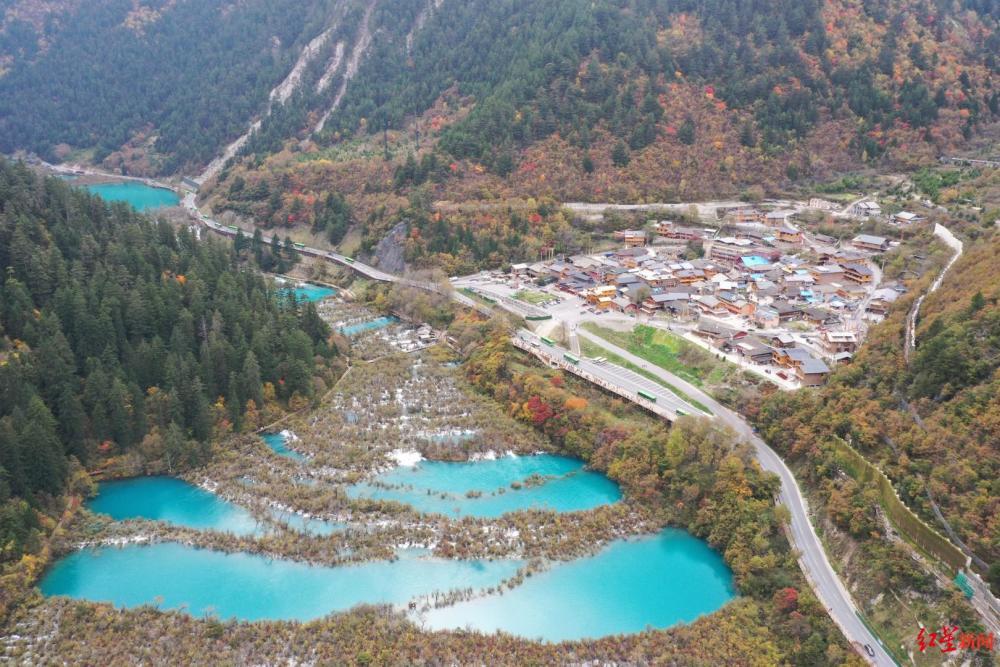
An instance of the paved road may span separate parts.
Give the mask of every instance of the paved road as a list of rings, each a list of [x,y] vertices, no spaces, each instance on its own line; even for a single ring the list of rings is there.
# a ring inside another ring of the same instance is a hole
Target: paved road
[[[608,362],[598,363],[584,357],[579,357],[580,361],[575,366],[605,384],[624,390],[632,400],[646,407],[651,403],[668,411],[671,417],[675,418],[680,415],[711,416],[690,404],[662,385],[635,372]],[[525,329],[517,331],[517,336],[537,348],[551,350],[553,358],[562,358],[570,350],[558,345],[545,345],[537,335]],[[656,397],[655,402],[642,398],[637,394],[640,389]]]
[[[628,361],[652,373],[706,406],[724,423],[753,445],[762,468],[778,475],[781,480],[781,489],[777,501],[789,508],[791,518],[788,528],[788,539],[799,554],[799,564],[820,600],[846,637],[869,662],[880,667],[888,667],[896,663],[877,639],[859,619],[856,606],[828,559],[824,548],[812,525],[808,506],[792,473],[782,460],[753,430],[740,415],[722,405],[695,385],[578,326],[575,331],[579,336],[597,343]],[[640,386],[635,378],[656,388],[657,404],[661,402],[675,413],[678,407],[687,414],[704,414],[650,380],[612,364],[596,364],[582,359],[580,365],[586,372],[605,382],[635,393]],[[576,304],[567,301],[549,311],[560,310],[560,315],[580,315]],[[872,647],[875,657],[868,656],[862,648],[866,645]],[[632,399],[641,404],[643,399],[637,396]],[[566,352],[559,347],[559,354]]]
[[[632,363],[654,374],[706,406],[724,423],[752,444],[763,469],[778,475],[781,480],[781,489],[777,501],[789,508],[791,519],[788,528],[788,539],[799,555],[799,564],[817,596],[840,629],[866,660],[879,667],[891,667],[895,662],[874,635],[861,621],[857,614],[857,607],[827,558],[825,550],[812,525],[808,506],[792,473],[777,454],[752,429],[740,415],[722,405],[695,385],[578,326],[575,331],[579,336],[597,343]],[[629,386],[621,375],[626,370],[611,364],[596,365],[581,359],[581,365],[586,364],[585,370],[599,379],[634,392],[637,385]],[[579,310],[580,306],[571,299],[567,299],[548,310],[558,318],[563,318],[574,326],[583,318],[597,319]],[[657,392],[657,405],[662,400],[674,410],[679,407],[689,414],[704,414],[699,411],[689,412],[681,400],[670,392],[670,403]],[[502,293],[503,287],[490,285],[490,294]],[[866,645],[872,647],[875,657],[868,656],[862,648]],[[636,397],[635,401],[641,403],[642,398]],[[647,383],[656,384],[638,376]],[[659,386],[661,392],[668,391]]]
[[[716,417],[753,445],[762,468],[779,476],[782,483],[778,501],[790,510],[789,540],[799,554],[799,564],[820,600],[846,637],[862,651],[861,646],[870,645],[876,653],[875,658],[863,654],[872,664],[889,667],[896,664],[876,638],[859,619],[856,606],[832,567],[811,522],[808,506],[791,471],[780,458],[753,430],[740,415],[722,405],[695,385],[585,330],[577,331],[583,337],[595,340],[605,347],[629,361],[644,366],[651,372],[680,389],[709,408]]]
[[[359,262],[355,262],[353,259],[341,254],[304,246],[300,246],[296,248],[299,253],[304,255],[326,259],[355,270],[365,276],[375,280],[386,282],[402,282],[420,287],[428,287],[428,285],[407,280]],[[194,193],[187,193],[182,200],[182,206],[204,226],[221,235],[229,237],[235,237],[237,232],[234,228],[224,225],[205,215],[197,207]],[[272,236],[261,236],[264,243],[271,244],[276,237]]]
[[[498,290],[492,289],[490,285],[478,285],[467,282],[456,281],[453,285],[457,288],[462,287],[499,302],[504,309],[524,317],[549,317],[549,313],[544,309],[513,297],[516,290],[506,293]]]
[[[951,163],[963,165],[986,166],[992,168],[1000,167],[1000,160],[977,159],[969,158],[943,156],[938,159],[943,163]]]
[[[582,355],[577,328],[575,325],[567,325],[568,330],[568,341],[570,349],[575,355]]]
[[[692,203],[667,203],[633,204],[597,203],[571,202],[563,203],[563,207],[582,217],[592,219],[598,219],[603,217],[605,211],[633,212],[637,211],[650,212],[661,211],[665,214],[671,212],[687,212],[694,208],[702,216],[714,216],[718,208],[729,208],[747,205],[743,202],[733,200],[729,201],[716,201]]]

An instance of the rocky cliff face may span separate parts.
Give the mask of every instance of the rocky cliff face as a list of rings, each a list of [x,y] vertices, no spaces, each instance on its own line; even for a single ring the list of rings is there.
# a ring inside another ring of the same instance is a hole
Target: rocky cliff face
[[[394,226],[378,243],[374,253],[375,265],[382,270],[393,273],[401,273],[406,269],[405,258],[405,243],[409,226],[407,221],[402,221]]]

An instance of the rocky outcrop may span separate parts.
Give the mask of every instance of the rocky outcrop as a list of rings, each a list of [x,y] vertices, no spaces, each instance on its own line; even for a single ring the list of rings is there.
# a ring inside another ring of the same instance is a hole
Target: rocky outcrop
[[[405,262],[405,243],[408,232],[408,223],[404,221],[395,225],[378,243],[374,253],[375,265],[382,271],[399,274],[403,273],[406,267]]]

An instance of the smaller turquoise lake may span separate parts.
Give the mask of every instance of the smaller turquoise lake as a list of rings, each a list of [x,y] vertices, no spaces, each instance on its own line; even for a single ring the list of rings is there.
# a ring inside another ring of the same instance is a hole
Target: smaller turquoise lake
[[[523,509],[548,509],[560,512],[582,511],[621,500],[621,491],[615,483],[603,475],[585,470],[582,462],[566,457],[543,454],[531,456],[506,456],[491,460],[457,463],[453,462],[423,461],[413,467],[399,466],[377,476],[372,481],[348,487],[347,492],[350,497],[398,501],[426,513],[438,513],[454,517],[469,516],[488,518]],[[520,485],[516,490],[511,484]]]
[[[391,316],[384,316],[373,320],[365,322],[344,326],[339,329],[340,333],[349,337],[362,333],[383,328],[398,321],[398,318]]]
[[[307,284],[302,286],[291,288],[281,288],[281,292],[294,294],[296,301],[303,302],[314,302],[336,295],[337,291],[333,288],[325,286],[311,284]]]
[[[84,186],[89,192],[96,195],[109,202],[126,202],[138,210],[142,211],[164,207],[177,206],[181,200],[176,193],[164,188],[152,187],[136,181],[128,181],[117,183],[106,183]]]
[[[247,511],[183,480],[164,476],[156,476],[100,483],[98,496],[86,503],[88,509],[97,513],[106,514],[117,520],[140,518],[162,521],[195,529],[223,531],[241,535],[260,533],[261,527],[255,518]]]
[[[282,433],[262,434],[262,439],[272,451],[281,456],[297,461],[304,461],[305,457],[301,454],[293,450],[288,448],[287,444],[288,438]]]
[[[380,561],[334,567],[312,565],[244,553],[229,554],[172,543],[159,543],[154,545],[80,550],[59,561],[39,584],[43,593],[110,602],[118,606],[131,607],[153,603],[157,595],[163,598],[162,608],[176,609],[184,605],[194,617],[212,613],[223,619],[256,620],[310,620],[364,603],[402,604],[414,598],[440,591],[470,587],[477,589],[490,586],[513,575],[520,565],[515,561],[482,562],[419,558],[403,552],[396,562]]]

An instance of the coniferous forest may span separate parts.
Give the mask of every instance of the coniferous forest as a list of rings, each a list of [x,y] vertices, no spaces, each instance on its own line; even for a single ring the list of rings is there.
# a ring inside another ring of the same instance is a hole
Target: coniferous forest
[[[36,32],[28,19],[9,19],[0,39],[0,74],[0,152],[24,147],[54,160],[60,145],[93,150],[97,163],[130,142],[137,151],[152,143],[153,158],[143,168],[149,172],[169,173],[210,162],[221,144],[236,137],[267,100],[268,91],[290,70],[301,47],[319,31],[332,3],[324,0],[307,3],[253,0],[232,5],[220,2],[155,2],[141,9],[124,0],[86,4],[85,10],[68,9],[49,18],[44,29]]]
[[[856,9],[843,2],[599,0],[593,3],[459,0],[430,4],[423,0],[375,3],[364,27],[373,39],[358,55],[357,74],[346,81],[345,96],[318,137],[323,144],[404,127],[429,112],[445,121],[442,127],[417,127],[426,136],[440,134],[440,148],[451,158],[473,160],[505,178],[525,165],[524,149],[559,138],[571,147],[584,174],[599,172],[606,154],[621,171],[653,145],[674,142],[690,147],[710,141],[732,151],[773,156],[811,138],[816,160],[797,157],[789,179],[805,177],[844,150],[867,161],[903,161],[924,155],[926,145],[944,147],[972,137],[980,124],[1000,115],[998,6],[995,0],[868,2]],[[317,86],[336,40],[349,51],[359,42],[366,2],[317,0],[304,3],[250,1],[232,7],[220,2],[160,2],[138,9],[119,0],[76,9],[55,7],[44,21],[16,7],[0,26],[0,151],[26,148],[54,158],[71,149],[93,149],[96,162],[123,151],[130,169],[162,174],[196,170],[272,105],[272,113],[244,150],[259,161],[291,138],[309,137],[345,74],[342,66],[322,92]],[[267,94],[291,69],[304,44],[328,27],[334,33],[325,50],[303,70],[302,84],[284,104],[269,105]],[[127,159],[132,152],[149,152],[149,161]]]
[[[321,360],[334,353],[327,345],[328,330],[311,303],[302,305],[279,293],[251,266],[243,267],[232,249],[147,217],[123,205],[111,206],[56,179],[41,179],[23,167],[0,163],[0,265],[8,267],[0,295],[0,539],[3,560],[18,558],[37,520],[31,506],[63,492],[74,471],[100,457],[133,453],[172,472],[206,460],[212,437],[242,426],[247,413],[272,402],[297,401],[312,395]]]

